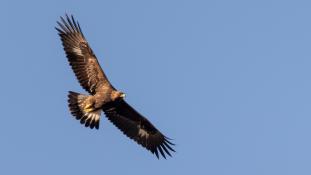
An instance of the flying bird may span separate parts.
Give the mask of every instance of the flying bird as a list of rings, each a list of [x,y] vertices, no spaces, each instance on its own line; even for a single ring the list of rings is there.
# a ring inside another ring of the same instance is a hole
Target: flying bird
[[[63,47],[70,65],[81,86],[89,93],[87,94],[83,94],[75,92],[69,91],[68,97],[69,109],[72,115],[86,127],[99,129],[101,114],[102,110],[106,117],[120,130],[127,136],[141,145],[159,158],[159,152],[165,159],[167,155],[171,156],[171,152],[175,152],[172,146],[174,145],[169,138],[164,135],[149,121],[132,107],[125,101],[125,93],[122,92],[113,87],[101,67],[96,57],[83,34],[79,24],[71,14],[70,18],[67,14],[65,18],[61,17],[57,23],[59,27],[55,27],[61,39]]]

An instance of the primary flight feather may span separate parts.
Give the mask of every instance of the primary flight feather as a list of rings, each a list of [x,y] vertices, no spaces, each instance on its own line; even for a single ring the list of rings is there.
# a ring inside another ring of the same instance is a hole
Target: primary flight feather
[[[61,39],[68,61],[80,84],[90,95],[86,95],[70,91],[68,97],[69,108],[72,115],[84,125],[87,127],[99,129],[101,111],[104,111],[106,117],[127,136],[135,141],[157,156],[159,159],[159,152],[165,159],[167,155],[171,156],[171,152],[175,152],[171,145],[175,145],[169,141],[170,139],[165,136],[149,121],[128,104],[124,99],[125,95],[123,92],[117,90],[112,86],[98,62],[96,57],[83,34],[79,24],[71,15],[70,18],[67,14],[65,18],[61,17],[56,28]]]

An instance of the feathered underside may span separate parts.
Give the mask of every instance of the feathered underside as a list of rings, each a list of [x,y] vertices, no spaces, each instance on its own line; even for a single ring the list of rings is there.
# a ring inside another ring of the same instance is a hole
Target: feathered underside
[[[110,89],[115,90],[108,80],[97,59],[84,36],[80,27],[79,23],[74,20],[73,16],[70,17],[66,15],[66,19],[61,17],[61,22],[57,22],[59,26],[56,29],[61,39],[68,60],[81,86],[92,95],[91,97],[73,92],[69,92],[69,108],[73,116],[80,121],[81,124],[85,124],[86,127],[99,129],[99,124],[100,113],[97,109],[93,110],[89,107],[93,106],[84,99],[93,98],[97,98],[96,94],[98,93],[105,94],[102,89]],[[165,159],[167,155],[171,156],[171,152],[176,152],[172,147],[174,144],[169,141],[170,139],[166,137],[158,130],[144,117],[135,110],[121,98],[117,100],[112,102],[111,101],[107,104],[103,104],[102,108],[107,118],[127,136],[135,141],[154,154],[159,158],[160,153]],[[105,97],[111,97],[107,93]],[[102,99],[94,99],[101,101]]]

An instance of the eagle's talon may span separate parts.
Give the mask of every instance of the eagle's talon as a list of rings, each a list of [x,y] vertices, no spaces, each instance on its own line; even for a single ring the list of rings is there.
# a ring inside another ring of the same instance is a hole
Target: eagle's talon
[[[84,107],[84,111],[87,113],[92,112],[94,110],[92,106],[92,104],[88,104]]]

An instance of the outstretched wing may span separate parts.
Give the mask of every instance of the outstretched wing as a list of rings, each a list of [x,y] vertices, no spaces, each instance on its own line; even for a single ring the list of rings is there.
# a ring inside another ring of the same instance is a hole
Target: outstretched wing
[[[166,137],[158,130],[144,117],[136,111],[128,104],[124,100],[120,100],[114,102],[107,106],[103,109],[105,113],[107,118],[128,137],[134,140],[157,156],[159,159],[159,151],[163,157],[166,158],[166,154],[171,156],[170,150],[174,152],[176,151],[170,146],[175,145],[168,140],[170,139]]]
[[[61,22],[57,22],[60,28],[56,28],[60,37],[69,62],[81,86],[87,91],[92,94],[95,94],[96,89],[101,85],[106,84],[110,84],[108,80],[100,66],[97,59],[85,38],[80,27],[79,23],[74,20],[73,16],[71,16],[71,20],[66,14],[66,20],[61,16]]]

